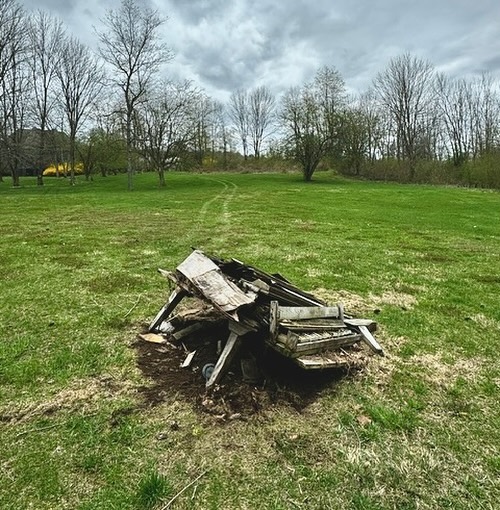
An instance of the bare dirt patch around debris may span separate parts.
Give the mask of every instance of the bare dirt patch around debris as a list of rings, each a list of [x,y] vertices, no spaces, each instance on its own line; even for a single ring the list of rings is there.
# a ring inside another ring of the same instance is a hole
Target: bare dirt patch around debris
[[[180,368],[188,352],[181,346],[177,346],[170,343],[160,344],[151,343],[138,339],[133,345],[137,352],[137,363],[139,368],[150,382],[139,390],[147,406],[155,406],[165,402],[180,400],[190,403],[196,411],[212,416],[221,421],[246,418],[257,413],[277,407],[291,407],[300,412],[319,397],[321,393],[351,377],[366,364],[369,354],[361,347],[350,365],[343,368],[314,371],[303,370],[286,358],[266,348],[262,339],[257,336],[248,338],[222,381],[214,390],[207,392],[205,386],[206,381],[202,373],[204,365],[217,362],[217,340],[226,338],[228,333],[220,329],[214,329],[208,334],[204,333],[204,338],[186,339],[184,345],[197,350],[190,368]],[[252,367],[251,374],[253,380],[248,380],[248,370],[245,365]]]

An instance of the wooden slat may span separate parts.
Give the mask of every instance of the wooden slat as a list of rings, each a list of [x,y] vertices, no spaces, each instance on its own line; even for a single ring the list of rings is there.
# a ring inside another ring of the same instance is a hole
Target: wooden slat
[[[327,307],[325,306],[290,307],[280,306],[279,309],[279,320],[299,320],[310,319],[329,318],[342,319],[342,309],[341,305]]]
[[[193,351],[188,353],[188,354],[183,362],[180,366],[182,368],[188,368],[191,364],[196,353],[196,350]]]
[[[224,348],[219,358],[209,379],[206,384],[206,388],[210,389],[220,381],[232,361],[237,350],[240,344],[241,337],[235,333],[231,332]]]
[[[270,335],[272,339],[276,339],[276,338],[278,334],[278,321],[279,307],[279,303],[276,301],[271,301],[270,306]]]
[[[176,332],[172,335],[175,340],[178,341],[187,336],[191,334],[204,328],[205,328],[206,324],[204,324],[201,320],[200,322],[196,322]]]
[[[167,343],[167,341],[163,336],[153,333],[148,333],[144,334],[140,334],[138,335],[141,340],[152,343],[162,344]]]
[[[362,336],[362,340],[376,353],[380,355],[384,356],[383,350],[377,341],[373,336],[366,326],[359,326],[358,328]]]
[[[306,370],[318,370],[331,369],[349,366],[351,363],[355,363],[358,361],[362,361],[357,353],[347,355],[347,352],[334,351],[336,352],[327,352],[314,355],[305,355],[294,359],[293,361],[302,368]]]
[[[151,323],[149,327],[149,331],[152,332],[156,331],[159,326],[165,318],[169,316],[182,299],[188,294],[184,289],[179,286],[174,289],[167,302],[158,313]]]
[[[346,324],[350,326],[365,326],[372,332],[376,330],[376,322],[372,320],[368,319],[346,318],[344,320],[345,324]]]
[[[282,327],[292,331],[327,331],[334,330],[347,327],[343,321],[337,320],[325,320],[320,322],[316,320],[292,321],[288,320],[280,321],[279,325]]]
[[[194,289],[204,298],[224,312],[231,314],[240,307],[251,304],[256,300],[256,294],[252,292],[244,292],[226,277],[212,260],[199,251],[193,251],[191,255],[184,260],[177,268],[177,272],[185,278]]]

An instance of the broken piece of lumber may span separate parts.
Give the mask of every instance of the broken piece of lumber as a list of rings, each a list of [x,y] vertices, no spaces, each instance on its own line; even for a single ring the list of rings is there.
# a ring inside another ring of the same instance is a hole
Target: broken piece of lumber
[[[337,319],[343,321],[343,317],[344,317],[342,304],[339,303],[334,306],[299,306],[293,307],[283,306],[279,306],[278,311],[278,321],[287,320],[294,320],[319,319],[328,318]]]
[[[211,259],[204,255],[201,251],[195,250],[175,269],[207,300],[228,314],[237,311],[239,307],[254,303],[257,295],[253,292],[249,291],[245,293],[222,273],[220,269]]]
[[[175,340],[178,341],[187,336],[188,336],[193,333],[202,329],[206,326],[203,322],[200,321],[195,323],[176,332],[172,335]]]
[[[163,336],[153,333],[147,333],[143,334],[138,335],[141,340],[152,343],[162,344],[167,343],[167,341]]]
[[[151,332],[155,331],[165,318],[169,316],[170,314],[184,297],[187,295],[187,292],[182,288],[178,285],[171,294],[167,302],[158,313],[150,325],[149,330]]]
[[[384,357],[384,352],[380,345],[366,326],[358,326],[358,329],[362,336],[362,340],[376,353]]]
[[[188,353],[188,354],[183,362],[180,366],[182,368],[188,368],[191,364],[196,353],[196,350],[193,351]]]
[[[345,318],[344,321],[346,325],[351,326],[365,326],[372,332],[376,331],[377,327],[377,323],[374,321],[369,319],[349,318]]]
[[[240,344],[241,338],[239,335],[231,331],[229,337],[210,377],[206,384],[206,388],[210,389],[220,381],[233,359],[237,351]]]
[[[366,319],[357,319],[351,318],[345,320],[346,325],[350,327],[350,329],[361,334],[362,341],[368,345],[372,351],[382,356],[385,356],[382,348],[372,334],[372,331],[376,331],[376,322]]]

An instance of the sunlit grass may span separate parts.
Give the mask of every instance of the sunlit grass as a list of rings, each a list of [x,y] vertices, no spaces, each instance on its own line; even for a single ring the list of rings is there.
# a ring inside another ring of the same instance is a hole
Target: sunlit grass
[[[168,174],[166,189],[159,189],[154,174],[136,175],[135,192],[127,193],[125,175],[70,185],[65,180],[47,179],[43,188],[26,178],[21,189],[12,189],[8,181],[0,184],[0,444],[0,508],[159,508],[206,469],[208,473],[175,501],[175,508],[493,508],[500,498],[499,479],[500,416],[498,407],[500,327],[499,288],[500,260],[499,193],[478,190],[356,182],[319,172],[314,183],[304,184],[297,174]],[[248,420],[217,426],[195,412],[190,402],[168,401],[156,408],[143,408],[137,389],[143,382],[130,346],[137,332],[152,318],[169,293],[165,281],[156,274],[157,267],[172,269],[188,255],[192,246],[282,274],[301,287],[377,320],[387,358],[373,359],[366,371],[326,388],[303,413],[280,405]],[[168,428],[172,418],[179,422],[179,431]]]

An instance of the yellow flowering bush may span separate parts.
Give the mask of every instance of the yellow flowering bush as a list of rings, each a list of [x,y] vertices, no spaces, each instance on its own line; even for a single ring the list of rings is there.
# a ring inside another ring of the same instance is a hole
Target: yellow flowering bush
[[[61,176],[65,176],[70,174],[70,167],[69,163],[65,162],[58,165],[52,165],[46,168],[43,172],[43,176],[55,176],[59,175]],[[76,163],[74,171],[75,175],[80,175],[84,174],[84,169],[82,163]]]

